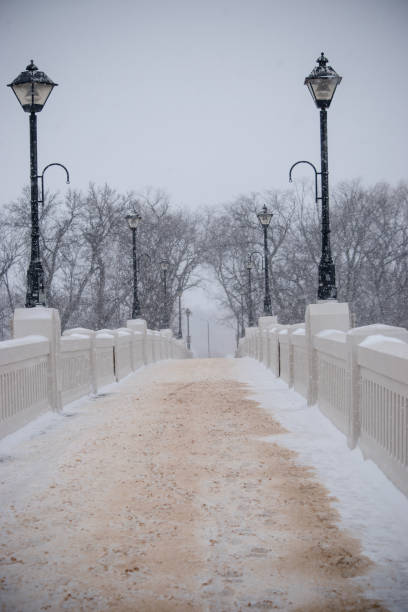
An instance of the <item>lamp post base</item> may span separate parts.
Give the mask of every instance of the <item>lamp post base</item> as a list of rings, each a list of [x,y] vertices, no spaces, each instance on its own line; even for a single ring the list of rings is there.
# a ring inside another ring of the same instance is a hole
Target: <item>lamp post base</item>
[[[266,300],[264,302],[263,316],[273,316],[272,310],[272,306],[270,301]]]
[[[27,273],[27,289],[25,307],[28,308],[32,308],[38,306],[44,306],[46,305],[44,289],[42,261],[31,261]]]
[[[335,265],[331,262],[321,262],[319,265],[319,277],[318,296],[318,300],[322,301],[327,300],[337,300],[337,289],[335,285]]]

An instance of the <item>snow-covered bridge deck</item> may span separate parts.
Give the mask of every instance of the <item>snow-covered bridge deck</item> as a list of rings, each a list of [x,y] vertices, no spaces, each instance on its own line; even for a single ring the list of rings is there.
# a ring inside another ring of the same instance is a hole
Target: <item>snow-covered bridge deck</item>
[[[135,611],[279,609],[284,610],[408,610],[408,500],[393,486],[373,463],[363,461],[359,450],[349,451],[344,437],[314,408],[306,407],[306,401],[252,359],[165,361],[142,369],[107,389],[106,394],[67,405],[63,414],[49,413],[0,442],[0,493],[2,501],[0,597],[2,611],[95,610]]]

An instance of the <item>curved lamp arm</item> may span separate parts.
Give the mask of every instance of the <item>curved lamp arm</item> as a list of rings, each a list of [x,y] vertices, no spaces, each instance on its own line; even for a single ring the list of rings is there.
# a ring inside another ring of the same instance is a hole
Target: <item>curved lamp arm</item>
[[[293,164],[290,169],[289,174],[289,182],[292,182],[292,172],[295,167],[299,164],[307,164],[313,168],[315,175],[315,200],[317,204],[318,200],[321,200],[322,198],[318,196],[318,192],[317,179],[318,175],[321,175],[321,172],[318,172],[314,164],[306,160],[300,160]]]
[[[64,169],[66,174],[66,184],[70,184],[70,178],[68,169],[62,164],[60,163],[50,163],[43,169],[42,174],[41,174],[36,177],[37,179],[41,179],[41,200],[37,200],[44,206],[44,175],[47,169],[51,167],[52,166],[58,166]]]

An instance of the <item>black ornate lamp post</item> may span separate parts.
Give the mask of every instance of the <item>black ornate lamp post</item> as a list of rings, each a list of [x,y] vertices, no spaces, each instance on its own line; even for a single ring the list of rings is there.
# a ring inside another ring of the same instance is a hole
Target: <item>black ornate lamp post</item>
[[[169,261],[166,259],[162,259],[160,262],[160,267],[163,274],[163,317],[162,321],[163,329],[168,329],[169,327],[168,303],[167,298],[167,273],[169,266]]]
[[[248,273],[248,293],[247,297],[248,311],[248,326],[253,328],[254,324],[253,301],[252,298],[252,272],[253,264],[252,259],[253,255],[257,255],[262,256],[258,251],[254,251],[249,253],[247,257],[247,263],[246,265]]]
[[[264,304],[264,308],[263,312],[264,316],[272,316],[272,310],[270,293],[269,280],[269,262],[267,236],[267,231],[273,215],[272,213],[268,211],[265,204],[262,209],[256,214],[263,229],[264,235],[264,261],[265,283]]]
[[[177,339],[182,339],[182,332],[181,313],[181,302],[182,290],[180,287],[177,291],[178,301],[178,328]]]
[[[37,125],[36,114],[42,110],[53,88],[57,85],[43,72],[39,71],[32,61],[23,72],[9,85],[12,89],[25,112],[29,113],[30,137],[30,171],[31,193],[31,255],[29,267],[27,273],[27,284],[26,307],[33,307],[39,305],[45,305],[44,276],[40,253],[39,235],[38,194],[38,179],[44,176],[38,176],[37,151]],[[41,198],[44,199],[44,193]]]
[[[248,256],[247,264],[248,278],[248,295],[247,299],[248,305],[248,326],[253,328],[254,324],[253,308],[252,295],[252,286],[251,275],[253,264],[250,256]]]
[[[241,294],[240,305],[240,338],[244,338],[245,337],[245,333],[244,314],[244,302],[243,297]]]
[[[187,319],[187,349],[190,350],[191,346],[190,328],[189,324],[189,320],[192,313],[190,309],[188,307],[185,311]]]
[[[142,217],[137,213],[133,215],[127,215],[126,218],[128,225],[132,232],[132,243],[133,247],[132,251],[133,257],[133,298],[132,315],[132,319],[141,318],[141,313],[138,292],[137,264],[137,256],[136,235],[137,227]]]
[[[295,163],[290,169],[289,178],[290,182],[293,168],[298,164],[305,163],[311,166],[315,173],[315,194],[316,204],[320,198],[322,205],[322,251],[319,266],[319,277],[318,300],[337,299],[337,292],[335,280],[335,267],[331,256],[330,237],[329,204],[328,161],[327,111],[330,105],[337,87],[342,79],[331,66],[327,66],[328,60],[322,52],[320,57],[316,60],[318,64],[305,80],[316,106],[320,109],[321,170],[321,172],[317,172],[316,168],[312,163],[303,160]],[[317,181],[318,174],[321,178],[321,196],[318,198]]]

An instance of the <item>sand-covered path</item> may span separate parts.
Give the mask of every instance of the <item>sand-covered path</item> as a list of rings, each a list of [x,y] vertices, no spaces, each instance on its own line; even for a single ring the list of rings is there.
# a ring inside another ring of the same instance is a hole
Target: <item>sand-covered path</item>
[[[2,508],[0,550],[0,610],[24,612],[46,610],[104,611],[265,610],[386,610],[364,594],[364,580],[368,580],[374,564],[362,554],[357,535],[342,531],[330,496],[312,469],[298,463],[296,454],[278,440],[286,430],[249,396],[252,389],[238,380],[244,364],[240,360],[214,359],[167,362],[148,367],[123,381],[104,396],[83,401],[48,423],[47,427],[0,458],[0,490]]]

